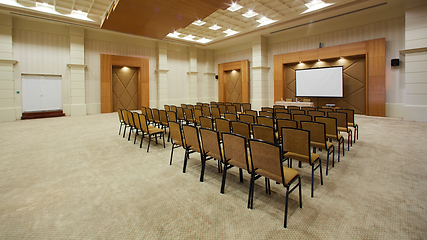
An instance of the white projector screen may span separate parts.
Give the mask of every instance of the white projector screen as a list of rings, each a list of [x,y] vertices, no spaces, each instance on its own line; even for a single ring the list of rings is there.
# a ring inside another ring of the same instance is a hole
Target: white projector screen
[[[300,69],[296,70],[296,97],[343,97],[343,66],[337,67],[318,68],[308,69]]]

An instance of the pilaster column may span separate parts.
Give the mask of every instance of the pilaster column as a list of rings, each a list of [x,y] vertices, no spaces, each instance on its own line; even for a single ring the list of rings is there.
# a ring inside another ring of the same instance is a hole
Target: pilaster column
[[[70,63],[67,65],[70,69],[70,81],[71,101],[70,110],[64,108],[65,114],[73,116],[86,115],[87,111],[85,97],[85,72],[86,64],[85,66],[84,47],[84,28],[70,26]]]
[[[197,87],[198,74],[197,67],[197,48],[195,47],[188,47],[189,65],[189,69],[188,73],[189,77],[189,97],[188,99],[189,103],[194,104],[198,101],[197,92],[198,88]]]
[[[217,97],[215,94],[215,88],[218,84],[216,80],[215,79],[215,69],[214,52],[211,50],[205,50],[205,71],[204,75],[205,81],[205,88],[203,102],[217,101]]]
[[[257,36],[252,39],[252,80],[250,83],[251,92],[250,90],[251,107],[254,109],[260,110],[262,106],[269,106],[270,104],[268,97],[268,73],[270,68],[268,66],[268,49],[267,38],[262,36]]]
[[[158,91],[157,98],[157,106],[155,107],[162,108],[165,104],[169,104],[168,99],[169,98],[168,93],[168,63],[167,52],[168,46],[166,42],[158,42],[158,46],[157,47],[158,49],[157,68],[156,70],[158,78],[158,83],[157,87]]]
[[[15,98],[14,79],[13,75],[14,71],[14,65],[18,62],[15,60],[13,60],[12,41],[12,17],[7,15],[2,14],[0,17],[0,122],[9,121],[13,121],[19,118],[22,112],[15,112]]]
[[[427,122],[427,50],[427,23],[425,20],[427,16],[427,2],[424,0],[409,0],[405,2],[405,50],[401,52],[405,53],[405,92],[404,115],[404,120],[418,121]]]

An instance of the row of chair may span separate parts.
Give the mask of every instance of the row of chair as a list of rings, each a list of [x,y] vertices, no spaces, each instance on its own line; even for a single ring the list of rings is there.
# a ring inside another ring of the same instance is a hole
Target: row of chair
[[[266,181],[266,191],[271,194],[270,185],[270,179],[283,185],[286,189],[286,196],[284,222],[284,227],[287,227],[288,195],[299,187],[299,199],[300,207],[302,207],[301,194],[301,181],[298,171],[283,165],[284,158],[294,158],[302,153],[309,158],[296,159],[309,162],[312,166],[316,162],[321,169],[321,161],[317,154],[310,154],[310,136],[309,131],[291,128],[283,128],[284,135],[289,136],[282,148],[280,144],[268,142],[261,139],[248,138],[235,132],[221,132],[213,129],[203,128],[197,128],[196,126],[181,124],[177,122],[169,122],[172,146],[170,162],[172,164],[173,153],[176,148],[181,147],[185,150],[183,168],[185,174],[188,159],[191,153],[200,153],[202,166],[201,170],[200,181],[203,182],[206,161],[210,159],[214,159],[218,161],[218,168],[219,172],[223,171],[221,187],[220,193],[224,193],[226,180],[227,170],[233,167],[239,168],[240,181],[243,182],[243,170],[247,171],[251,176],[248,200],[248,208],[253,209],[253,202],[255,181],[261,177],[265,177]],[[302,136],[301,140],[304,141],[305,150],[301,151],[303,149],[302,144],[296,144],[294,137]]]

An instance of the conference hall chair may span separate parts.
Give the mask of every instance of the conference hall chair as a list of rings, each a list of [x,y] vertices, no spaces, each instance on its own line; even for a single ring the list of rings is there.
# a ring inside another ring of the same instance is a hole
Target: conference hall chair
[[[122,112],[124,124],[125,128],[124,126],[123,137],[124,139],[126,132],[126,128],[129,127],[130,127],[129,121],[128,118],[128,110],[124,109],[123,108]]]
[[[316,110],[316,108],[314,107],[301,107],[301,110],[305,111],[305,114],[308,115],[308,111]]]
[[[292,115],[290,113],[280,112],[276,112],[275,117],[276,119],[281,118],[288,119],[292,119]]]
[[[258,116],[257,119],[257,124],[262,125],[271,126],[269,127],[274,127],[274,118],[267,116]]]
[[[229,120],[232,121],[238,121],[238,115],[235,113],[225,113],[224,116],[224,118]]]
[[[203,116],[203,112],[202,109],[194,109],[193,114],[194,114],[193,118],[194,120],[194,124],[197,125],[195,126],[200,125],[200,117]]]
[[[146,107],[142,106],[141,107],[141,112],[143,115],[147,115],[146,109],[148,109]]]
[[[293,99],[291,98],[287,98],[286,97],[285,102],[293,102]]]
[[[315,119],[316,122],[320,122],[325,123],[326,127],[326,138],[336,140],[338,144],[338,162],[340,162],[340,146],[342,143],[343,152],[343,156],[345,156],[345,152],[344,139],[342,135],[338,133],[337,126],[337,119],[335,118],[328,117],[316,116]]]
[[[247,114],[240,114],[239,117],[239,121],[244,122],[251,124],[254,124],[255,122],[255,117],[251,115]]]
[[[194,123],[193,114],[193,113],[192,109],[188,108],[183,109],[184,111],[184,118],[186,122],[187,125],[190,124]]]
[[[211,107],[211,115],[213,119],[221,118],[220,109],[217,107]]]
[[[177,116],[178,122],[183,123],[181,122],[185,121],[184,109],[182,107],[178,107],[176,108],[177,112]]]
[[[314,187],[314,173],[316,169],[320,168],[320,173],[321,185],[323,185],[323,181],[321,164],[321,160],[319,155],[310,152],[310,132],[306,130],[293,128],[281,127],[282,135],[282,143],[284,155],[285,160],[289,160],[288,164],[292,165],[292,160],[297,160],[301,162],[305,162],[310,164],[312,168],[311,181],[311,197],[313,197]]]
[[[155,108],[152,109],[153,117],[153,121],[155,126],[160,127],[160,119],[159,110]]]
[[[160,110],[159,112],[160,118],[160,123],[162,127],[163,130],[164,128],[164,134],[166,134],[167,130],[169,127],[168,113],[164,110]],[[169,130],[168,139],[168,143],[170,140],[170,132]]]
[[[251,138],[251,125],[247,123],[243,122],[233,121],[231,121],[231,128],[233,133],[238,134],[245,137],[247,139]]]
[[[255,110],[245,110],[245,114],[254,116],[255,120],[258,115],[258,112]]]
[[[121,131],[122,125],[126,125],[124,121],[122,110],[123,109],[118,108],[117,110],[120,124],[119,133],[119,135],[121,135]]]
[[[300,107],[298,106],[287,106],[287,108],[289,112],[294,109],[300,110]]]
[[[293,120],[296,120],[298,123],[298,127],[301,128],[301,126],[300,122],[303,121],[312,121],[312,116],[303,114],[294,114],[293,116]]]
[[[335,112],[328,112],[327,116],[330,117],[336,118],[337,120],[337,128],[338,132],[344,132],[347,134],[348,142],[348,152],[350,149],[350,143],[352,146],[352,138],[353,138],[352,134],[352,130],[348,126],[347,114],[343,112],[339,112],[333,111]]]
[[[186,105],[188,109],[189,107],[189,109],[194,110],[194,106],[191,104],[188,104]]]
[[[211,129],[201,128],[200,129],[200,134],[202,150],[202,166],[201,181],[203,181],[204,174],[205,168],[205,164],[207,160],[214,159],[218,161],[218,172],[221,172],[222,163],[224,162],[223,155],[223,150],[221,146],[220,141],[219,133],[216,131]]]
[[[300,124],[301,124],[301,128],[310,131],[310,140],[311,140],[310,144],[313,148],[313,153],[316,153],[317,148],[326,150],[327,152],[326,169],[326,175],[328,175],[329,163],[329,157],[331,153],[332,155],[332,167],[334,167],[334,146],[332,142],[326,140],[326,126],[325,124],[320,122],[306,121],[301,121]]]
[[[325,108],[321,107],[323,108],[319,108],[316,110],[321,111],[325,113],[325,117],[327,114],[327,112],[330,112],[334,110],[331,108]]]
[[[258,116],[262,116],[273,117],[274,115],[272,111],[259,111],[258,114]]]
[[[285,108],[275,108],[274,111],[274,113],[289,113],[289,110]]]
[[[311,99],[303,99],[303,102],[311,102]]]
[[[307,110],[307,115],[311,115],[314,119],[315,116],[325,116],[325,112],[316,110],[309,110],[308,112]]]
[[[187,108],[187,105],[185,104],[181,104],[179,105],[183,108]]]
[[[211,106],[207,103],[202,103],[202,106]]]
[[[277,143],[276,138],[277,140],[276,133],[276,132],[274,128],[269,126],[263,125],[253,124],[252,127],[253,135],[253,139],[259,139],[272,143]]]
[[[348,126],[354,128],[354,132],[353,141],[355,144],[356,140],[356,135],[358,140],[358,134],[359,130],[358,130],[359,128],[357,123],[355,123],[354,118],[354,110],[350,109],[338,109],[337,112],[343,112],[347,113],[347,116]]]
[[[144,134],[140,125],[139,117],[139,113],[137,112],[130,112],[132,113],[133,125],[134,130],[135,128],[134,144],[136,143],[136,139],[137,137],[139,132],[141,132],[141,134]]]
[[[230,120],[227,119],[217,118],[215,120],[215,125],[216,131],[217,131],[221,134],[223,132],[231,132],[231,125]]]
[[[239,114],[242,113],[242,108],[241,103],[233,103],[233,104],[236,108],[236,109],[237,112],[235,112]]]
[[[175,121],[169,121],[169,127],[170,137],[172,145],[170,161],[170,166],[172,163],[172,161],[174,149],[181,147],[184,149],[185,149],[185,143],[182,134],[182,125]]]
[[[196,105],[202,106],[203,104],[200,102],[196,102]]]
[[[173,111],[168,111],[167,113],[168,121],[178,122],[176,121],[178,121],[177,117],[177,113]]]
[[[237,114],[237,110],[235,105],[226,105],[226,109],[227,113],[230,113]]]
[[[166,111],[170,111],[170,106],[168,105],[164,105],[164,110]]]
[[[157,143],[157,135],[161,135],[159,136],[163,138],[163,145],[165,149],[165,145],[164,132],[162,129],[154,127],[149,127],[147,121],[148,121],[145,115],[140,114],[139,116],[140,124],[143,134],[141,139],[140,148],[142,147],[142,143],[144,136],[144,134],[147,134],[149,138],[148,141],[147,153],[149,150],[149,149],[151,141],[151,136],[154,135],[156,140],[156,145]]]
[[[221,136],[224,152],[224,168],[223,173],[220,193],[224,193],[227,172],[229,168],[235,167],[239,168],[240,182],[243,182],[243,168],[250,173],[251,166],[250,166],[248,161],[247,146],[247,139],[243,136],[233,133],[222,132]]]
[[[218,105],[219,110],[221,115],[225,114],[227,112],[226,105]]]
[[[272,112],[274,112],[274,108],[270,107],[261,107],[261,111]]]
[[[152,110],[151,108],[146,108],[146,114],[147,112],[146,116],[149,126],[150,124],[154,124],[154,120]]]
[[[211,117],[211,111],[209,106],[202,106],[203,116],[206,116]]]
[[[292,119],[294,115],[297,114],[305,114],[305,111],[304,110],[296,109],[291,109],[290,112],[291,116],[292,114]]]
[[[249,103],[242,103],[242,111],[243,113],[247,111],[245,110],[250,110],[251,108],[251,104]]]
[[[276,119],[277,130],[278,134],[278,138],[279,142],[282,142],[282,133],[281,128],[283,127],[294,128],[298,128],[298,122],[296,120],[288,119],[283,119],[277,118],[279,119]]]
[[[198,109],[202,110],[202,107],[204,106],[200,105],[196,105],[195,104],[194,109]]]
[[[177,107],[173,105],[170,106],[170,111],[177,112]]]
[[[128,126],[130,127],[128,136],[128,140],[129,142],[133,129],[135,129],[135,122],[133,116],[133,112],[128,110],[127,109],[127,114]]]
[[[273,105],[274,112],[278,109],[286,109],[285,106],[281,105]]]
[[[250,139],[249,142],[251,168],[250,172],[251,176],[250,188],[248,200],[248,208],[253,209],[253,201],[255,180],[261,177],[275,181],[282,184],[286,188],[285,199],[284,228],[287,227],[288,204],[289,194],[298,188],[299,192],[299,205],[302,209],[302,202],[301,179],[297,170],[283,166],[283,157],[280,145],[256,139]],[[291,189],[292,183],[294,185]]]
[[[200,182],[203,182],[204,166],[204,157],[202,153],[202,149],[198,131],[197,127],[189,125],[184,125],[182,126],[183,132],[183,138],[185,139],[185,143],[184,147],[186,152],[185,154],[183,168],[183,173],[187,172],[186,171],[186,167],[190,154],[195,153],[199,153],[201,158],[202,165],[202,169],[200,177]]]
[[[202,128],[206,128],[214,130],[214,121],[211,117],[201,116],[199,120],[200,120],[200,125]]]

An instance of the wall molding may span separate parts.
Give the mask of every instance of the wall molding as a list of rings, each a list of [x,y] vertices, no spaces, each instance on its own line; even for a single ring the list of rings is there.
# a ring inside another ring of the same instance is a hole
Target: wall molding
[[[70,68],[81,68],[85,69],[87,66],[88,65],[82,64],[68,64],[66,65]]]
[[[16,60],[0,59],[0,63],[9,64],[13,64],[14,65],[18,63],[18,61]]]

